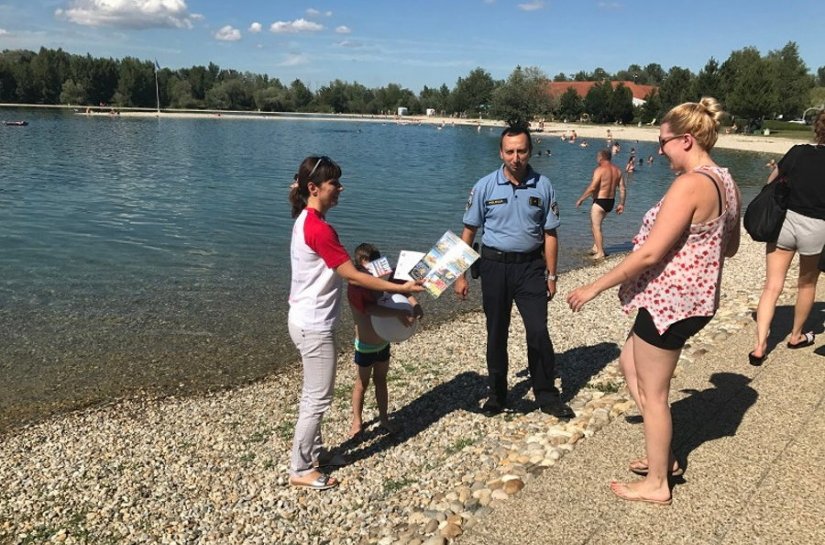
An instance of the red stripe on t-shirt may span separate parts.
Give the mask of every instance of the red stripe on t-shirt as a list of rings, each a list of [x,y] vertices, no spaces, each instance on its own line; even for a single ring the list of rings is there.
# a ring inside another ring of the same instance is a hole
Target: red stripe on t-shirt
[[[333,227],[326,222],[317,210],[309,208],[304,226],[304,239],[306,244],[323,259],[327,267],[334,269],[350,259],[347,252],[340,242],[337,234]]]

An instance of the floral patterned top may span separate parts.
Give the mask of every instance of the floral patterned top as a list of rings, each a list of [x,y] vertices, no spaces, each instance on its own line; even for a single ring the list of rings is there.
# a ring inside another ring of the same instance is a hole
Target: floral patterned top
[[[648,309],[659,334],[663,334],[673,323],[693,316],[713,316],[719,305],[719,288],[726,245],[736,226],[738,205],[736,185],[726,168],[705,166],[699,166],[694,171],[707,171],[723,183],[725,206],[721,216],[706,222],[691,225],[659,263],[647,269],[637,277],[627,281],[620,286],[619,296],[624,312],[628,314],[640,308]],[[645,214],[639,233],[633,239],[634,251],[638,250],[647,240],[663,202],[664,197]]]

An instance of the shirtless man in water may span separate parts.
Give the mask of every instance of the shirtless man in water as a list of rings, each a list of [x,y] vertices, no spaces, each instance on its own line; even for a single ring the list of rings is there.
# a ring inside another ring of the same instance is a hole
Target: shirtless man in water
[[[611,161],[611,152],[607,149],[598,151],[597,156],[598,167],[594,170],[592,180],[576,203],[577,209],[588,197],[593,196],[593,203],[591,209],[591,223],[594,240],[594,244],[590,253],[594,259],[605,258],[601,225],[605,217],[614,208],[616,188],[618,187],[620,194],[620,203],[615,207],[618,215],[623,214],[626,195],[625,183],[620,170]]]

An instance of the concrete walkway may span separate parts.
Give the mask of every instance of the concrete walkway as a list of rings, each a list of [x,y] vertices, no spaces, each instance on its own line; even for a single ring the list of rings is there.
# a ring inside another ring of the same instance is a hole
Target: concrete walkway
[[[817,333],[815,346],[791,351],[785,345],[784,335],[789,331],[792,308],[780,305],[774,325],[775,347],[761,368],[748,365],[747,356],[753,341],[753,328],[747,328],[685,368],[673,381],[671,401],[674,418],[674,450],[686,469],[685,477],[675,479],[672,507],[663,507],[620,500],[607,488],[610,481],[634,478],[626,469],[629,460],[643,454],[643,424],[633,424],[620,417],[529,484],[521,493],[501,505],[458,540],[462,545],[525,544],[767,544],[825,544],[825,335],[823,331],[825,282],[820,282],[816,304],[807,325]]]

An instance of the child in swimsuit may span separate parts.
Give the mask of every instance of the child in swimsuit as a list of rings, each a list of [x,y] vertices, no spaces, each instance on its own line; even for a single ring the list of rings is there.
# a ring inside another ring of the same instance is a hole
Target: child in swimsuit
[[[350,284],[347,294],[355,325],[355,353],[354,358],[357,368],[357,374],[352,394],[352,420],[350,436],[354,437],[363,430],[362,416],[365,393],[372,377],[374,381],[376,398],[379,414],[380,428],[389,433],[397,430],[390,422],[388,415],[388,400],[387,377],[390,355],[390,343],[378,336],[373,327],[370,317],[374,315],[395,316],[406,325],[410,325],[415,319],[424,315],[421,307],[413,297],[408,298],[412,308],[411,312],[379,306],[378,301],[383,294]],[[371,244],[362,243],[355,249],[354,260],[356,268],[363,272],[367,272],[367,264],[381,257],[380,251]]]

